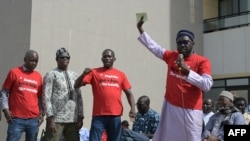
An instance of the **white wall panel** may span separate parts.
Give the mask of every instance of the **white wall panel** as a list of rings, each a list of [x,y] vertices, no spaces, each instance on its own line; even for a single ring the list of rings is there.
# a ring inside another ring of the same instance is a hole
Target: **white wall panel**
[[[238,28],[209,33],[204,34],[204,54],[209,57],[212,63],[213,67],[213,75],[224,75],[229,74],[232,76],[240,74],[245,75],[243,74],[248,74],[250,71],[250,56],[249,58],[250,50],[250,28],[248,27],[241,27],[243,28]]]
[[[210,62],[211,60],[212,68],[212,73],[215,74],[220,74],[224,72],[224,67],[223,62],[224,64],[223,57],[224,59],[223,54],[224,56],[223,52],[222,43],[223,45],[221,38],[222,38],[222,34],[220,32],[216,32],[216,34],[214,33],[209,33],[204,35],[204,55],[209,58]]]
[[[237,29],[233,29],[231,30],[227,30],[223,32],[222,43],[223,41],[223,58],[222,58],[224,61],[223,66],[224,64],[224,73],[232,73],[243,72],[246,70],[245,65],[245,60],[246,62],[245,55],[245,47],[246,49],[245,42],[245,37],[244,30]]]

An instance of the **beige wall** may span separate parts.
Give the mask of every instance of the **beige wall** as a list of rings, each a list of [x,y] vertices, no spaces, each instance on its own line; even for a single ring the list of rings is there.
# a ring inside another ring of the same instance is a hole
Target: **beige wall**
[[[162,0],[157,2],[153,2],[149,0],[140,0],[136,1],[132,0],[121,1],[115,0],[96,1],[84,0],[55,0],[51,1],[45,0],[33,0],[32,4],[30,32],[30,48],[38,51],[40,55],[40,61],[37,69],[44,75],[48,71],[56,67],[55,57],[55,53],[57,49],[63,46],[69,50],[72,57],[69,68],[80,74],[85,67],[98,67],[102,66],[101,59],[101,54],[104,49],[110,48],[115,51],[117,59],[114,66],[126,73],[132,85],[132,90],[136,99],[142,95],[148,95],[151,99],[151,107],[160,113],[165,90],[165,84],[167,68],[166,64],[154,56],[137,41],[139,34],[136,28],[136,19],[135,14],[139,12],[147,12],[148,16],[148,20],[143,27],[159,44],[167,49],[176,49],[175,40],[176,32],[181,29],[191,29],[196,35],[196,49],[198,53],[202,53],[202,2],[199,0],[180,0],[168,1]],[[84,126],[90,127],[92,108],[92,95],[90,85],[82,88],[85,110],[85,115]],[[122,119],[128,119],[129,106],[125,97],[123,94],[124,112]],[[27,48],[23,48],[21,54],[11,61],[18,60],[23,57],[23,53]],[[3,49],[2,46],[12,44],[8,42],[2,42],[1,47],[1,53]],[[1,72],[1,78],[5,77],[7,72]],[[13,66],[22,62],[9,65]],[[19,0],[13,0],[12,3],[16,2]],[[2,56],[7,57],[8,53]],[[44,128],[44,123],[40,128]],[[2,120],[1,124],[6,121]],[[5,132],[6,129],[0,131]],[[0,32],[1,38],[3,36]],[[17,42],[15,46],[19,45]],[[26,1],[30,4],[30,1]]]
[[[208,19],[218,17],[218,0],[203,0],[203,19]]]
[[[30,48],[30,35],[31,5],[31,0],[1,0],[0,3],[0,59],[0,65],[1,63],[0,72],[0,81],[1,87],[9,69],[18,65],[18,66],[23,64],[24,52]],[[0,122],[0,141],[5,140],[7,132],[7,123],[4,117],[4,115],[2,112],[2,119]]]
[[[203,36],[202,12],[203,14],[202,7],[202,1],[200,0],[187,0],[183,1],[179,0],[171,0],[170,3],[170,15],[169,19],[170,23],[171,45],[171,49],[176,49],[176,45],[175,43],[176,37],[176,33],[181,29],[186,29],[191,30],[195,34],[195,38],[194,40],[195,44],[194,47],[194,51],[200,54],[203,54]]]

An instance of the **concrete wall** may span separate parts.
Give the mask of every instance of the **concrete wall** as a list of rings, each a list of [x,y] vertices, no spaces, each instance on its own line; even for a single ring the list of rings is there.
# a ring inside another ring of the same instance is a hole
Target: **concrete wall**
[[[23,62],[24,54],[26,51],[30,46],[30,38],[31,10],[31,0],[11,0],[9,1],[5,0],[1,0],[0,3],[0,15],[1,19],[0,24],[0,55],[1,73],[0,77],[1,83],[4,78],[5,80],[5,75],[11,67],[18,65],[21,65]]]
[[[203,54],[203,36],[202,12],[203,14],[202,7],[202,1],[200,0],[187,0],[183,1],[179,0],[173,0],[175,1],[170,1],[170,15],[169,19],[170,23],[170,27],[171,41],[170,39],[171,45],[171,49],[176,49],[176,41],[175,43],[176,37],[176,33],[181,29],[186,29],[191,30],[195,35],[194,43],[195,41],[194,50],[194,51],[199,54]]]
[[[10,68],[21,65],[23,64],[23,60],[25,52],[30,48],[30,33],[31,27],[30,29],[31,19],[31,9],[32,7],[31,0],[0,0],[0,56],[0,65],[1,63],[0,72],[0,82],[1,86]],[[0,140],[5,140],[7,132],[7,123],[4,117],[4,115],[2,112],[2,119],[0,122]]]
[[[149,0],[137,0],[139,1],[129,0],[124,1],[118,0],[106,0],[102,1],[84,0],[35,0],[22,2],[29,2],[27,5],[19,4],[25,8],[32,4],[31,18],[31,22],[27,24],[30,29],[29,48],[23,48],[19,53],[22,51],[22,54],[11,60],[19,60],[23,57],[23,52],[30,48],[38,51],[40,55],[40,61],[37,69],[44,75],[48,71],[56,67],[55,54],[56,50],[61,47],[65,47],[70,51],[71,57],[69,68],[81,74],[85,67],[98,67],[102,66],[101,59],[101,54],[104,49],[110,48],[115,51],[117,60],[113,66],[125,72],[132,85],[132,91],[135,95],[135,99],[142,95],[148,95],[151,99],[151,107],[160,113],[165,90],[165,84],[167,68],[165,63],[154,56],[137,41],[139,34],[136,27],[136,13],[142,12],[146,12],[149,20],[145,23],[144,28],[161,46],[167,49],[176,49],[175,40],[176,33],[181,29],[188,29],[193,30],[196,36],[195,40],[197,48],[195,49],[198,53],[202,53],[202,2],[199,0],[179,0],[169,1],[161,0],[157,2],[153,2]],[[88,128],[90,127],[92,108],[92,94],[90,85],[81,88],[83,93],[85,112],[84,126]],[[122,119],[128,119],[129,106],[124,94],[123,96],[124,112]],[[11,0],[7,4],[19,2],[18,0]],[[7,71],[1,73],[1,78],[6,76]],[[3,46],[12,44],[8,42],[2,42]],[[6,58],[9,54],[4,54],[0,56]],[[20,61],[18,63],[9,65],[14,66],[21,63]],[[5,133],[6,128],[0,131]],[[6,134],[0,136],[5,138]],[[6,8],[5,12],[10,12]],[[5,36],[0,33],[0,37]],[[6,121],[3,119],[2,124]],[[45,124],[40,127],[44,128]],[[1,52],[3,50],[1,44]]]

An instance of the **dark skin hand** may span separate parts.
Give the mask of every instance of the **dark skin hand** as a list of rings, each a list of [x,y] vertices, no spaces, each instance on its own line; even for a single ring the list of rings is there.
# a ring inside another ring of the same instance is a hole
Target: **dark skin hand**
[[[83,86],[82,80],[85,76],[86,75],[92,71],[90,68],[85,68],[83,72],[76,80],[74,86],[74,88],[81,88],[79,87]]]
[[[129,104],[131,108],[129,112],[129,118],[132,120],[134,120],[136,116],[135,107],[134,97],[130,89],[126,90],[124,90],[125,93]]]
[[[78,117],[77,122],[76,128],[79,130],[82,128],[83,124],[83,119],[85,118],[81,117]]]
[[[47,118],[47,125],[50,131],[55,133],[56,131],[57,133],[56,125],[54,121],[53,116],[51,116]]]
[[[220,141],[218,137],[214,136],[210,135],[212,136],[209,136],[206,138],[201,141]]]
[[[140,20],[139,22],[138,20],[137,26],[138,30],[140,33],[141,35],[144,31],[142,27],[143,23],[144,25],[144,19],[143,21],[144,17],[142,16]]]
[[[183,57],[183,59],[179,58],[178,58],[176,62],[176,64],[181,72],[183,74],[188,75],[190,70],[190,68],[185,64],[184,59]]]
[[[12,115],[11,111],[8,110],[10,109],[4,109],[3,111],[8,124],[11,124],[12,122]]]

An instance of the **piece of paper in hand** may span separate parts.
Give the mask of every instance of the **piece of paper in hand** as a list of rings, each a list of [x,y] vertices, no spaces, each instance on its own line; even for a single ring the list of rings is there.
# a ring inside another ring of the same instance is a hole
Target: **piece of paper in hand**
[[[144,19],[143,22],[144,20],[144,22],[148,20],[147,13],[145,12],[141,13],[136,13],[136,18],[137,22],[140,21],[140,20],[143,15]]]

